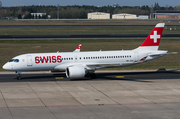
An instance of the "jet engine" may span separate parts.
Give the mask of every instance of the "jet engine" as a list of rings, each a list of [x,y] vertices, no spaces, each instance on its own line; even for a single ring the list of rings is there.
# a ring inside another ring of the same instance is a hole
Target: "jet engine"
[[[67,79],[68,78],[83,78],[85,76],[86,72],[84,68],[80,66],[73,66],[71,67],[67,67],[66,72]]]

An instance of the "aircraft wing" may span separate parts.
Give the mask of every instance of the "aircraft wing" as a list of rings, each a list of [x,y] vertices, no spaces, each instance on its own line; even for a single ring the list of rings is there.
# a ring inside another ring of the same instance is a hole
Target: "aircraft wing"
[[[87,63],[85,64],[87,69],[88,70],[95,69],[99,69],[104,68],[113,67],[126,66],[132,64],[132,62],[120,62],[122,63],[118,62],[116,62],[112,63],[108,64],[110,63]]]
[[[110,67],[121,66],[125,66],[133,62],[125,63],[127,62],[121,63],[123,62],[119,63],[120,62],[112,63],[108,64],[110,63],[97,63],[85,62],[83,63],[70,63],[59,65],[54,68],[56,70],[66,70],[67,67],[71,67],[76,66],[83,67],[88,70],[94,70],[104,68]]]
[[[97,69],[107,68],[112,67],[127,66],[132,64],[132,62],[130,62],[126,63],[128,62],[121,63],[123,62],[119,63],[121,62],[112,63],[108,64],[110,63],[100,63],[96,62],[98,63],[86,62],[78,62],[76,63],[71,63],[61,64],[63,65],[59,64],[58,66],[54,67],[54,70],[63,71],[67,72],[66,73],[67,78],[68,77],[73,77],[71,76],[77,77],[75,76],[79,77],[80,75],[84,75],[83,76],[87,73],[93,72]]]

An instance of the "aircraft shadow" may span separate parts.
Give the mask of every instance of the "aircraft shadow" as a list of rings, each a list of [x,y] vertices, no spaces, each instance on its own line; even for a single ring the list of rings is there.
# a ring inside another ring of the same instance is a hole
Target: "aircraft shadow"
[[[167,70],[159,71],[155,71],[137,72],[101,72],[103,73],[97,72],[96,74],[96,78],[94,79],[89,78],[91,77],[87,77],[80,79],[70,79],[66,78],[66,77],[65,73],[61,73],[43,74],[22,74],[22,80],[17,80],[16,77],[18,75],[14,74],[1,74],[0,77],[0,82],[35,82],[52,81],[84,81],[91,80],[95,81],[104,80],[122,80],[126,81],[143,82],[151,82],[147,80],[158,80],[175,79],[179,79],[180,75],[180,70],[178,69],[173,69],[175,70],[171,70],[165,71]],[[120,76],[120,78],[117,77]]]

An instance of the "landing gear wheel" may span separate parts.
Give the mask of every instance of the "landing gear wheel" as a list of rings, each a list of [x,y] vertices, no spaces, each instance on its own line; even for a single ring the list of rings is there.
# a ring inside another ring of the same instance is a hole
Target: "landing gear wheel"
[[[22,79],[21,76],[21,71],[16,71],[17,75],[17,80],[21,80]]]
[[[20,74],[19,76],[18,74],[17,79],[17,80],[21,80],[22,79]]]
[[[91,79],[95,79],[96,78],[96,74],[95,73],[91,73],[90,75]]]

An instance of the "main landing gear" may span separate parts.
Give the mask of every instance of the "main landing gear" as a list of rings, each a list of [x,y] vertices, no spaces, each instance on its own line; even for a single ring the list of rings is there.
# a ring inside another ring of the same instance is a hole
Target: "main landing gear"
[[[95,70],[92,70],[88,71],[88,73],[91,79],[95,79],[96,78],[96,74],[95,73],[94,74]]]
[[[22,79],[21,76],[21,72],[20,71],[16,71],[17,75],[17,80],[21,80]]]
[[[96,74],[94,73],[90,73],[90,75],[91,79],[95,79],[96,78]]]

